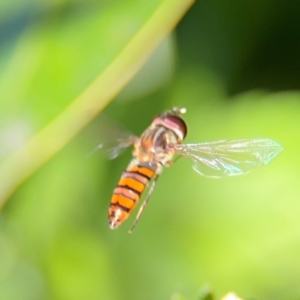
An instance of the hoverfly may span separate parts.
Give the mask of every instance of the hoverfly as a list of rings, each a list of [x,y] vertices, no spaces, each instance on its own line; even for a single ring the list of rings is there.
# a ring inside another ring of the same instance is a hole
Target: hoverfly
[[[180,155],[175,158],[184,157],[191,159],[195,171],[203,176],[217,178],[244,174],[254,169],[271,162],[283,149],[281,145],[271,139],[263,138],[228,140],[223,140],[210,142],[183,144],[182,143],[187,133],[187,127],[181,115],[186,113],[186,109],[174,107],[171,111],[167,111],[155,117],[149,127],[144,131],[140,137],[127,133],[123,132],[122,137],[117,140],[117,146],[106,149],[111,159],[116,157],[128,146],[133,145],[133,158],[119,180],[117,187],[114,189],[109,208],[109,226],[112,230],[118,228],[129,216],[139,201],[148,184],[151,182],[147,195],[138,212],[135,220],[129,232],[131,234],[138,222],[153,192],[156,183],[164,167],[171,166],[174,162],[174,155]],[[97,147],[102,148],[103,144],[101,144]]]

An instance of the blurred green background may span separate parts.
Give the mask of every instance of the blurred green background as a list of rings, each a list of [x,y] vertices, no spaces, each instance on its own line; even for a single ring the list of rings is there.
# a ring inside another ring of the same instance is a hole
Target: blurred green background
[[[272,0],[230,1],[212,0],[196,2],[172,35],[162,44],[142,71],[106,109],[105,113],[138,135],[150,124],[154,116],[175,105],[187,107],[186,120],[189,130],[186,142],[196,142],[235,138],[268,137],[281,143],[285,150],[274,162],[245,176],[216,180],[201,177],[193,171],[189,160],[183,159],[164,172],[157,185],[150,203],[133,235],[127,233],[134,216],[116,231],[108,229],[107,210],[112,192],[131,155],[130,150],[115,160],[107,162],[99,152],[88,155],[101,141],[102,123],[101,115],[57,155],[19,188],[0,215],[0,299],[109,299],[113,300],[170,299],[173,294],[180,293],[187,299],[196,299],[199,290],[208,283],[219,297],[232,290],[246,299],[300,300],[300,190],[298,185],[300,176],[299,138],[300,118],[300,20],[300,4],[296,1]],[[56,116],[106,67],[153,12],[161,1],[121,0],[30,1],[0,0],[0,158],[2,162]]]

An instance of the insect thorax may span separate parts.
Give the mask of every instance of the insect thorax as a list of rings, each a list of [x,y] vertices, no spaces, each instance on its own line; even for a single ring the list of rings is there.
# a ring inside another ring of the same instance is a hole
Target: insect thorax
[[[140,139],[135,143],[134,148],[133,156],[137,158],[139,161],[144,162],[155,164],[159,163],[163,165],[169,164],[173,157],[175,152],[170,145],[178,143],[178,139],[175,133],[171,130],[163,126],[157,125],[152,124],[142,135]]]

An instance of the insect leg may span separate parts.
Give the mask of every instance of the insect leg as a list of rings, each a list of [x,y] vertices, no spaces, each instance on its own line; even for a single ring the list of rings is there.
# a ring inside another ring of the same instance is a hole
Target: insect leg
[[[176,157],[175,158],[172,163],[174,164],[176,162],[183,156],[181,155],[180,155]]]
[[[181,159],[182,155],[180,155],[176,157],[173,161],[167,161],[169,162],[165,163],[165,166],[169,167],[173,165],[173,164],[179,160],[180,157]]]
[[[132,226],[129,231],[130,234],[134,232],[133,231],[135,228],[145,208],[148,203],[155,186],[156,182],[159,177],[160,173],[157,173],[154,178],[150,187],[146,198],[142,204],[139,210],[135,220]]]

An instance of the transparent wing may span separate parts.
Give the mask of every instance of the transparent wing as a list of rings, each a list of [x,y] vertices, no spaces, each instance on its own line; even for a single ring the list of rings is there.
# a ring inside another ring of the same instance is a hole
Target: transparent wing
[[[98,150],[100,150],[104,155],[110,159],[114,159],[122,153],[139,138],[121,125],[115,121],[104,115],[100,121],[99,132],[98,132],[100,139],[101,143],[93,150],[91,154]]]
[[[118,139],[111,141],[107,141],[99,144],[95,150],[101,149],[104,154],[110,159],[114,159],[118,157],[121,154],[130,146],[136,141],[137,137],[133,136],[127,136],[129,137],[119,138]]]
[[[231,176],[241,175],[261,166],[269,163],[283,150],[282,146],[273,140],[262,138],[258,138],[254,139],[228,140],[195,144],[174,145],[176,152],[193,160],[193,169],[200,174],[204,176],[217,178]]]

